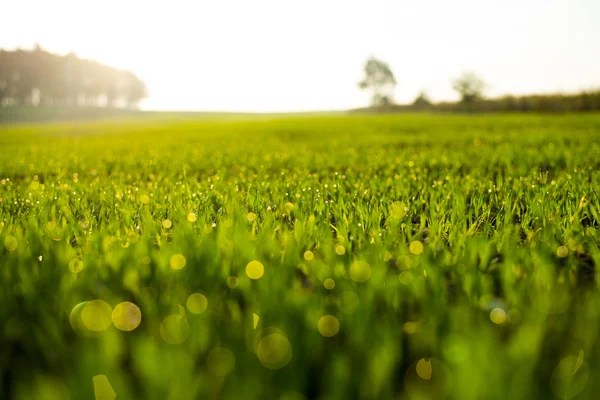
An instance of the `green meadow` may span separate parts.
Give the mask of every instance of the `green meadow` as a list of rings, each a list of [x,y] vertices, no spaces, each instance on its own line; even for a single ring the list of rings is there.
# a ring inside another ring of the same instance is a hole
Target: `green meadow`
[[[103,121],[0,126],[0,391],[6,399],[284,399],[593,399],[600,390],[600,276],[595,272],[600,260],[600,113],[569,115],[337,115],[206,117],[200,118],[132,117]]]

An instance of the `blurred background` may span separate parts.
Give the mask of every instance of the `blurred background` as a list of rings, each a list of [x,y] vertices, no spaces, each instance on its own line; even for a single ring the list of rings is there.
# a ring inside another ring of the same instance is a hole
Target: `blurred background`
[[[358,88],[366,61],[372,57],[387,64],[397,83],[386,96],[398,104],[411,104],[424,93],[430,102],[450,102],[462,99],[452,83],[466,73],[476,74],[485,84],[482,94],[489,98],[535,94],[571,94],[600,88],[600,55],[598,51],[600,3],[594,0],[521,0],[393,1],[379,0],[282,2],[269,0],[245,1],[126,1],[24,0],[3,5],[3,20],[0,26],[0,71],[0,101],[3,106],[19,104],[48,105],[67,104],[133,107],[150,110],[264,112],[333,111],[363,107],[371,101],[372,93]]]

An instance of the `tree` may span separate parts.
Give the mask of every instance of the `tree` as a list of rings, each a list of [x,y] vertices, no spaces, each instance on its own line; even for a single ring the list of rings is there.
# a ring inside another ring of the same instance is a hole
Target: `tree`
[[[485,88],[485,82],[475,74],[471,72],[465,72],[458,78],[454,80],[453,85],[453,89],[459,93],[461,97],[461,101],[464,103],[472,103],[479,100],[483,99],[483,92]]]
[[[4,105],[4,102],[8,100],[10,89],[9,84],[11,79],[10,76],[10,72],[8,68],[9,58],[9,53],[4,51],[5,50],[0,50],[0,106]]]
[[[132,73],[128,71],[124,71],[122,74],[124,84],[123,95],[124,99],[128,108],[136,108],[140,100],[146,97],[147,93],[145,83]]]
[[[61,56],[46,51],[37,44],[33,50],[25,50],[5,51],[0,49],[0,107],[5,107],[21,105],[32,106],[44,105],[49,106],[97,106],[104,105],[110,107],[118,105],[134,108],[147,94],[145,83],[130,71],[119,70],[91,60],[81,59],[73,53]]]
[[[419,94],[415,99],[413,103],[413,106],[421,108],[431,105],[431,102],[428,96],[424,90],[421,90]]]
[[[365,75],[364,80],[359,83],[359,87],[364,90],[372,90],[372,106],[380,106],[393,103],[393,93],[396,86],[396,81],[393,73],[387,63],[373,58],[367,60],[364,69]]]

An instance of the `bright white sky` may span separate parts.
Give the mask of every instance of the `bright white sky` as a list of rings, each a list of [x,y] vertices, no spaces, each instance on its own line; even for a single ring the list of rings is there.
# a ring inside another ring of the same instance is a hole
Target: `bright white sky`
[[[0,29],[0,48],[30,47],[37,43],[48,50],[63,54],[71,51],[116,67],[130,69],[147,83],[150,96],[143,104],[144,109],[169,110],[293,111],[344,109],[366,105],[370,97],[357,88],[365,60],[371,55],[390,63],[398,82],[396,100],[409,103],[422,88],[435,100],[451,100],[457,97],[451,89],[451,79],[465,70],[478,72],[489,85],[487,95],[516,94],[563,91],[568,92],[600,87],[600,0],[234,0],[109,0],[97,1],[75,0],[19,0],[3,2]]]

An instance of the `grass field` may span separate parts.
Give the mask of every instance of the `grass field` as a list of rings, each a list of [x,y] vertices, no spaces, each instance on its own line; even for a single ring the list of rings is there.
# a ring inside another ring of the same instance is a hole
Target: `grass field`
[[[230,119],[141,120],[0,127],[0,393],[10,399],[146,399],[550,399],[593,399],[600,390],[600,277],[595,271],[600,259],[600,114],[567,115],[438,116],[428,115],[261,117]]]

